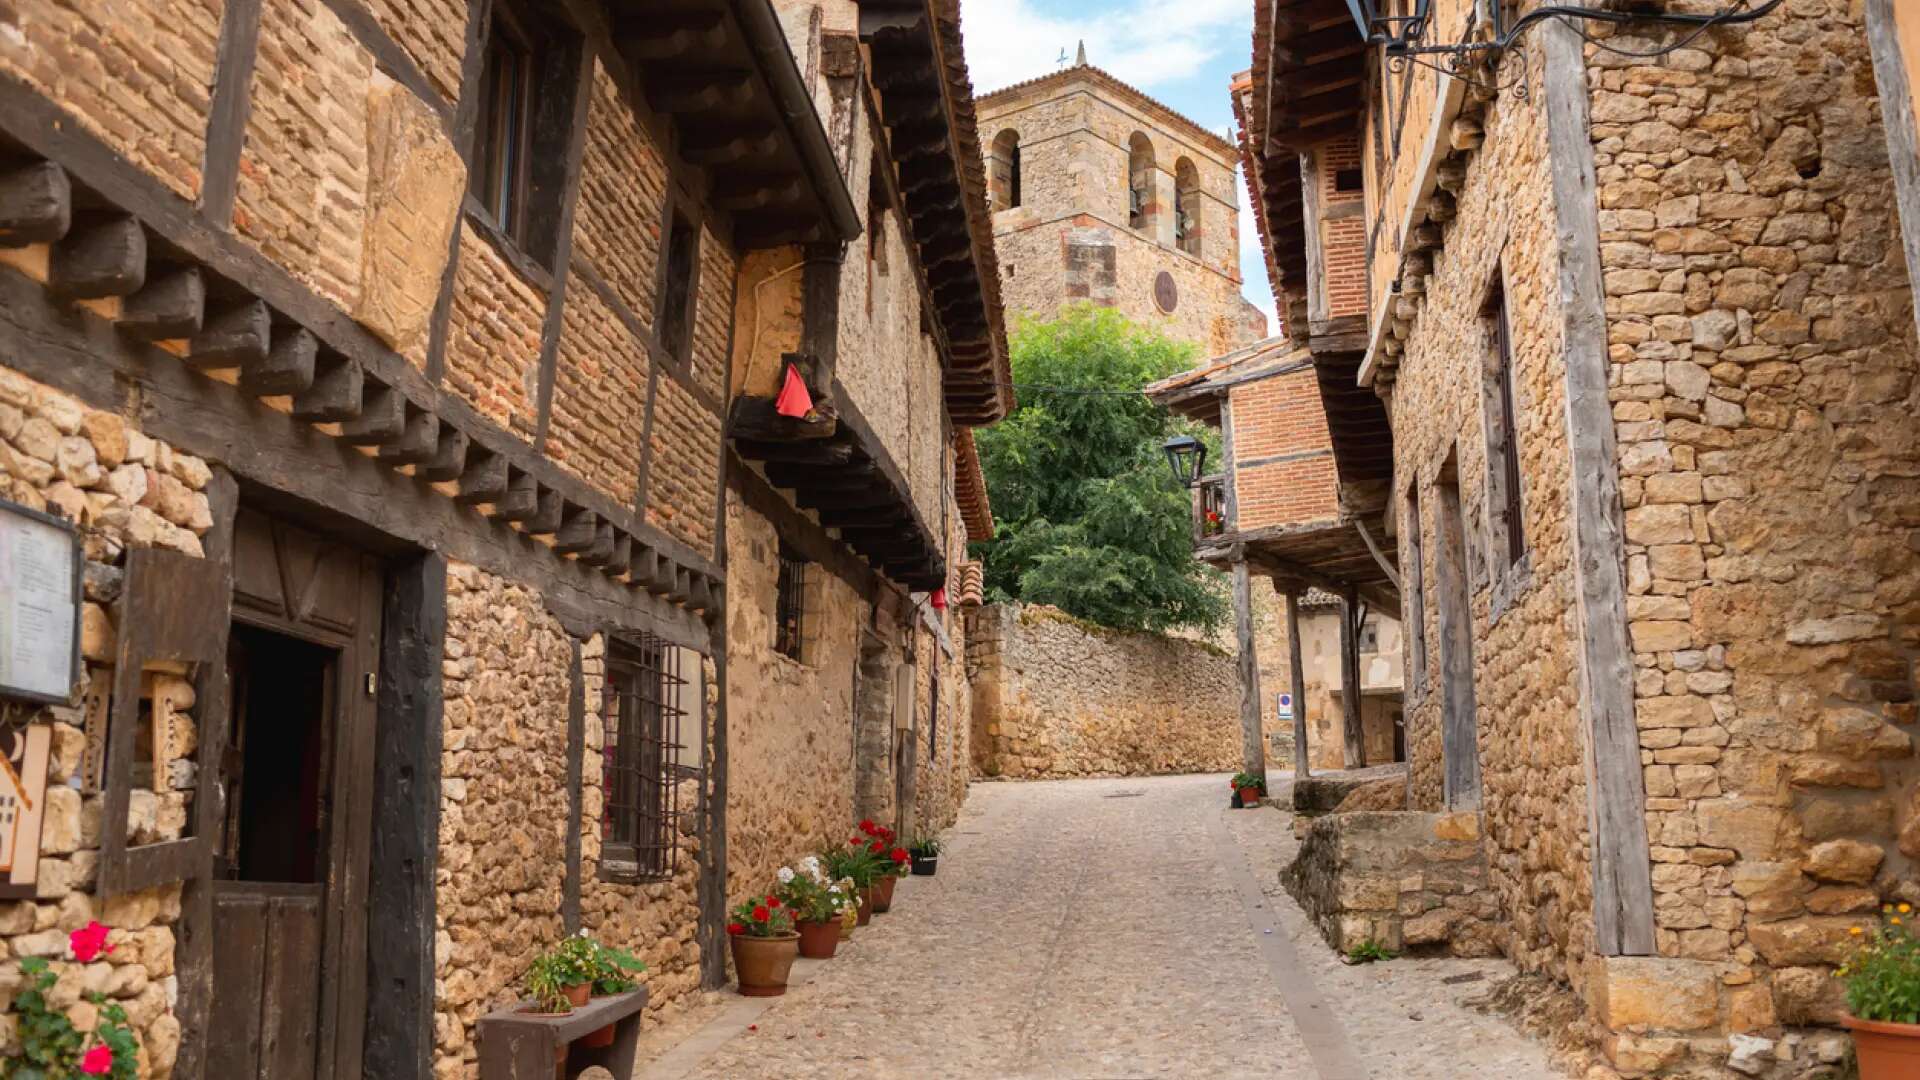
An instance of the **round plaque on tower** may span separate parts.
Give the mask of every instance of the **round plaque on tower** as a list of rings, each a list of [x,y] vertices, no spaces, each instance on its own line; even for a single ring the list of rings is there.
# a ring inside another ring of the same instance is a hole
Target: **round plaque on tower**
[[[1154,303],[1163,314],[1171,314],[1176,310],[1178,303],[1178,288],[1172,276],[1168,271],[1162,271],[1156,276],[1153,287]]]

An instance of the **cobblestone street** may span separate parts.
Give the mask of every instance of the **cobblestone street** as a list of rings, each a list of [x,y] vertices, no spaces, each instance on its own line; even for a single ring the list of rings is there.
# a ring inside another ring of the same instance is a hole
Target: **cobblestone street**
[[[946,847],[939,876],[903,880],[894,906],[767,1012],[729,1026],[730,1008],[670,1054],[640,1068],[640,1080],[738,1080],[749,1077],[1123,1077],[1474,1078],[1510,1080],[1552,1077],[1543,1050],[1498,1017],[1483,1015],[1462,1004],[1511,971],[1500,961],[1407,960],[1350,969],[1337,961],[1280,890],[1274,876],[1294,841],[1281,811],[1229,812],[1223,777],[1189,777],[977,785]],[[710,1006],[681,1022],[688,1028],[715,1013]]]

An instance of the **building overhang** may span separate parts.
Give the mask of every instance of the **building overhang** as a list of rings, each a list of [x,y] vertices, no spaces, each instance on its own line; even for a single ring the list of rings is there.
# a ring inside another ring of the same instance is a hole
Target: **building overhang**
[[[1285,591],[1319,589],[1338,597],[1349,594],[1396,619],[1400,617],[1399,586],[1354,521],[1344,519],[1293,524],[1214,535],[1194,550],[1196,559],[1223,571],[1243,559],[1251,568],[1273,579],[1276,588]]]
[[[860,220],[828,139],[769,0],[612,0],[608,5],[609,31],[653,108],[670,119],[677,134],[680,158],[705,171],[708,203],[732,215],[735,245],[755,250],[807,242],[849,241],[861,233]]]
[[[985,164],[981,157],[973,99],[960,30],[958,0],[860,0],[860,31],[886,132],[884,143],[897,172],[909,233],[926,277],[929,304],[945,339],[945,399],[956,425],[985,426],[1004,418],[1014,405]]]

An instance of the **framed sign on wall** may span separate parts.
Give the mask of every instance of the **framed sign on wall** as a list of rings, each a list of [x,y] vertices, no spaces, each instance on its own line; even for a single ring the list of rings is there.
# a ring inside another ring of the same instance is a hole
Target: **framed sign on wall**
[[[0,727],[0,899],[34,898],[37,894],[37,874],[51,740],[52,725],[36,724],[21,726]]]
[[[70,522],[0,499],[0,698],[63,704],[71,700],[80,664],[80,615],[82,600],[82,558],[79,534]]]

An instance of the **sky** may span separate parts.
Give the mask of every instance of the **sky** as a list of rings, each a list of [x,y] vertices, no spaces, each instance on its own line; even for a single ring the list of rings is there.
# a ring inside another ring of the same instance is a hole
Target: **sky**
[[[1246,0],[962,0],[961,9],[968,64],[977,95],[1057,70],[1063,50],[1070,63],[1078,44],[1084,40],[1090,63],[1133,85],[1210,130],[1234,141],[1232,108],[1228,88],[1232,75],[1250,66],[1253,4]],[[1245,297],[1268,315],[1270,329],[1274,324],[1273,302],[1244,183],[1235,185],[1240,207],[1239,241]]]

